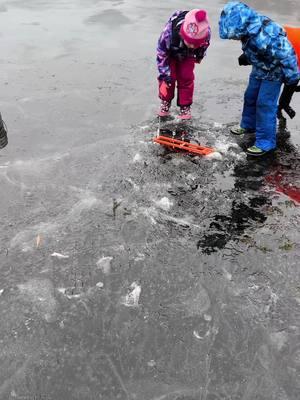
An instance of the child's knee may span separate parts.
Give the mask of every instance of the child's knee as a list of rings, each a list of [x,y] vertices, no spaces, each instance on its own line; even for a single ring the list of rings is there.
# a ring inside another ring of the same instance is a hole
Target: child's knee
[[[277,110],[277,103],[272,100],[274,99],[268,99],[263,96],[259,96],[257,100],[256,106],[258,111],[264,112],[268,114],[276,114]]]

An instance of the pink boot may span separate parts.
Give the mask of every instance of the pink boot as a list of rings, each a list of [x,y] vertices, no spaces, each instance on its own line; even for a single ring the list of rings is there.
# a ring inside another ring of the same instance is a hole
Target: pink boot
[[[161,117],[165,117],[170,116],[170,111],[169,111],[171,104],[171,102],[164,100],[161,101],[160,110],[158,112],[158,116]]]
[[[180,112],[178,116],[179,119],[184,120],[188,120],[192,118],[191,111],[191,106],[181,106],[180,108]]]

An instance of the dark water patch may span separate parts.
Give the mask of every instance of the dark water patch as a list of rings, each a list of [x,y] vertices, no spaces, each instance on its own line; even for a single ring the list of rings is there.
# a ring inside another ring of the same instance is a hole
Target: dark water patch
[[[255,209],[258,205],[261,206],[268,203],[268,199],[261,197],[257,199],[252,199],[249,206],[245,204],[233,202],[230,216],[219,215],[215,216],[214,221],[210,223],[208,230],[204,235],[204,237],[199,240],[197,244],[198,249],[202,248],[204,252],[208,254],[219,249],[223,249],[229,240],[239,240],[244,231],[251,226],[256,226],[254,222],[262,224],[268,218],[263,213],[258,211]],[[211,231],[217,231],[214,233],[207,233]]]
[[[85,22],[87,24],[100,24],[104,25],[108,27],[113,31],[111,32],[115,31],[115,27],[118,26],[129,24],[131,23],[131,20],[120,11],[112,9],[108,9],[98,14],[93,15],[86,19]]]

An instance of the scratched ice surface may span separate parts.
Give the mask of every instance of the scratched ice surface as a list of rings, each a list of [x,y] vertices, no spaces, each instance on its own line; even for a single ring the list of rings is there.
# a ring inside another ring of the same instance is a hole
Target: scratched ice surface
[[[1,39],[1,81],[0,110],[8,127],[9,145],[0,152],[0,219],[0,400],[254,400],[298,400],[300,391],[299,187],[299,99],[294,102],[298,115],[289,125],[290,139],[282,131],[277,155],[262,161],[247,160],[242,149],[245,143],[237,143],[229,134],[229,127],[239,120],[243,94],[249,69],[236,66],[241,47],[238,43],[218,40],[217,21],[223,1],[189,2],[189,8],[207,7],[213,27],[213,40],[206,59],[197,69],[194,120],[188,129],[195,139],[216,149],[214,155],[204,159],[167,152],[150,142],[158,127],[154,116],[158,104],[156,83],[155,52],[157,38],[167,17],[184,3],[174,0],[163,3],[159,1],[29,0],[11,0],[0,3]],[[248,3],[282,23],[300,24],[297,1],[253,0]],[[173,121],[166,128],[176,129]]]

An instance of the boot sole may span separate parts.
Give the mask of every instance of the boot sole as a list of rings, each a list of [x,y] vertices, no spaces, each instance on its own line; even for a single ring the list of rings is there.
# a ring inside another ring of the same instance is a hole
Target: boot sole
[[[246,151],[246,154],[249,156],[258,157],[256,158],[261,157],[262,157],[266,155],[268,155],[275,151],[275,149],[272,149],[272,150],[261,152],[263,153],[253,153]]]
[[[238,133],[230,130],[230,133],[235,136],[241,136],[246,134],[247,135],[255,134],[255,132],[247,131],[242,133]]]
[[[178,116],[176,117],[180,120],[191,120],[192,118],[192,116],[186,117]]]

